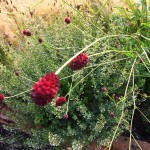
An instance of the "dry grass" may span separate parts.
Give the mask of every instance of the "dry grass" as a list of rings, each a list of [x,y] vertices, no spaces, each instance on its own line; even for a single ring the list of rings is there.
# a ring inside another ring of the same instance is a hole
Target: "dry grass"
[[[15,33],[18,32],[18,33],[22,31],[21,30],[19,26],[19,24],[22,24],[22,26],[28,26],[28,24],[30,24],[29,18],[38,16],[39,17],[43,20],[44,20],[48,23],[52,22],[51,21],[51,17],[60,15],[62,12],[63,11],[68,11],[68,13],[70,9],[68,5],[64,5],[63,1],[59,0],[59,3],[58,0],[25,0],[20,2],[20,0],[4,0],[1,2],[0,0],[0,19],[1,17],[0,26],[0,39],[3,39],[16,45],[16,38]],[[83,3],[82,0],[70,0],[68,1],[72,6],[76,6],[77,4],[81,4]]]
[[[7,42],[11,41],[10,42],[16,45],[16,38],[15,34],[17,30],[18,33],[22,31],[20,30],[18,24],[22,23],[25,27],[28,23],[27,18],[38,16],[40,17],[48,23],[52,22],[51,21],[51,17],[60,15],[63,11],[70,12],[70,6],[64,4],[63,0],[22,0],[24,1],[16,0],[2,0],[4,1],[0,1],[0,19],[1,17],[0,25],[0,39],[4,37]],[[78,5],[86,5],[86,3],[89,3],[90,4],[91,2],[97,4],[103,3],[106,0],[65,0],[74,7],[76,7]],[[121,7],[128,8],[127,1],[125,0],[110,0],[110,1],[109,5],[106,6],[110,8],[115,7]],[[106,9],[109,10],[106,12],[110,14],[110,10]],[[137,2],[139,2],[139,0],[134,0]],[[150,2],[149,0],[148,0],[147,1],[149,4]]]

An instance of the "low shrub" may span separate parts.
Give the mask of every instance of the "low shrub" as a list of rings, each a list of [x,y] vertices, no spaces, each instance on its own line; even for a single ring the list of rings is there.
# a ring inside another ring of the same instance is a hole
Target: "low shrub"
[[[103,18],[100,13],[94,17],[89,16],[84,12],[77,11],[73,16],[69,15],[71,20],[69,24],[64,22],[65,16],[61,15],[59,19],[53,18],[53,23],[46,28],[41,26],[37,31],[31,30],[31,36],[24,35],[25,43],[21,38],[21,45],[25,51],[15,51],[10,48],[11,58],[14,60],[11,68],[1,63],[0,68],[0,72],[1,76],[0,81],[1,85],[0,92],[5,95],[4,101],[13,111],[7,114],[16,122],[8,128],[19,128],[30,135],[23,144],[27,147],[35,149],[39,148],[43,149],[48,145],[54,146],[57,150],[67,147],[71,147],[76,150],[81,149],[92,141],[96,141],[98,145],[107,145],[110,149],[113,140],[125,130],[132,131],[132,123],[134,112],[136,108],[136,104],[141,102],[138,96],[144,89],[146,82],[146,76],[149,76],[149,59],[148,55],[149,41],[147,35],[143,35],[142,32],[138,33],[129,31],[130,27],[126,26],[127,19],[120,17],[113,16],[109,21],[109,30],[106,32],[102,24]],[[56,103],[57,98],[63,96],[66,101],[58,107]],[[60,85],[56,84],[53,77],[49,77],[49,73],[58,76]],[[43,106],[37,106],[33,98],[39,101]],[[35,26],[39,20],[37,18],[32,26]],[[39,42],[39,35],[43,42]],[[91,22],[96,22],[96,26]],[[142,30],[145,34],[146,29]],[[31,99],[31,91],[33,91]]]

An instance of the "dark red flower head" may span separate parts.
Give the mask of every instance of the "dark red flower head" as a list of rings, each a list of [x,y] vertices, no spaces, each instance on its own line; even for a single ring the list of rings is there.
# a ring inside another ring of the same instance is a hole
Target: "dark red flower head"
[[[32,86],[31,97],[34,103],[39,106],[44,106],[51,102],[53,98],[54,98],[57,93],[59,89],[59,79],[57,75],[53,72],[49,73],[40,78],[38,82],[37,82]]]
[[[57,98],[56,102],[56,106],[61,106],[66,102],[66,98],[62,96],[58,98]]]
[[[15,74],[17,76],[19,76],[20,72],[18,71],[16,71]]]
[[[27,36],[31,36],[31,32],[29,30],[25,29],[24,31],[23,29],[23,34]]]
[[[109,113],[110,117],[114,118],[115,116],[116,115],[112,112]]]
[[[24,31],[23,29],[23,34],[26,35],[28,30],[26,28]]]
[[[63,118],[66,120],[67,120],[69,116],[67,115],[69,114],[64,114]]]
[[[108,90],[106,89],[108,88],[104,87],[100,89],[102,90],[101,91],[104,93]]]
[[[66,24],[70,24],[71,23],[71,19],[68,17],[67,16],[64,20],[64,21]]]
[[[0,94],[0,101],[3,101],[5,97],[4,96],[3,94]]]
[[[42,38],[38,38],[38,42],[41,43],[43,42]]]
[[[89,61],[89,59],[87,55],[83,53],[80,54],[76,57],[69,63],[69,67],[73,70],[77,70],[81,69],[85,66],[86,66]]]
[[[116,96],[116,94],[114,94],[112,95],[113,99],[118,100],[119,98],[120,97]]]

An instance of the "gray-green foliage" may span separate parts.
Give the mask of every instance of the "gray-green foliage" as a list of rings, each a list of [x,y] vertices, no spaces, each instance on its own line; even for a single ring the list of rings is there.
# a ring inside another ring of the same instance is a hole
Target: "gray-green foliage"
[[[124,115],[123,119],[129,119],[128,112],[124,110],[133,104],[132,97],[132,79],[129,83],[128,92],[124,100],[124,94],[128,81],[132,65],[136,56],[136,52],[141,53],[142,49],[138,49],[138,42],[132,37],[119,36],[112,38],[107,38],[98,42],[87,50],[85,53],[90,56],[90,61],[88,65],[81,70],[74,72],[68,67],[64,68],[59,75],[61,85],[57,96],[66,96],[69,102],[68,116],[69,115],[68,120],[64,120],[62,116],[66,113],[67,107],[67,103],[60,107],[55,107],[55,98],[51,103],[44,107],[35,106],[30,97],[30,90],[33,84],[43,75],[50,72],[54,72],[73,55],[92,42],[96,39],[105,36],[105,34],[93,26],[79,15],[76,15],[81,18],[72,19],[73,24],[67,25],[62,22],[63,18],[53,21],[56,23],[49,25],[49,28],[44,28],[39,31],[42,36],[43,40],[42,44],[37,43],[37,35],[33,33],[33,37],[28,37],[26,42],[21,45],[26,49],[23,51],[13,51],[11,56],[14,61],[12,67],[10,68],[1,63],[0,76],[0,93],[3,93],[7,96],[18,94],[27,90],[28,91],[15,97],[5,100],[8,106],[15,110],[14,115],[8,114],[15,120],[17,127],[30,134],[30,138],[26,139],[24,144],[35,149],[38,148],[43,148],[48,144],[55,146],[59,149],[66,145],[72,146],[73,150],[82,149],[82,146],[94,141],[98,141],[104,145],[109,145],[118,124],[122,112],[123,110]],[[137,58],[137,64],[134,68],[137,90],[142,88],[146,79],[141,77],[142,72],[146,70],[139,62],[139,58]],[[125,120],[121,120],[116,136],[122,133],[126,126]],[[113,20],[109,28],[111,28],[110,32],[114,32],[114,24]],[[101,90],[102,86],[107,88],[107,92],[104,94]],[[97,26],[101,29],[101,20],[97,20]],[[119,98],[117,101],[113,98],[112,94],[116,94]],[[16,76],[14,71],[19,71],[20,75]],[[124,27],[122,27],[120,33],[124,32]],[[87,18],[91,21],[94,18]],[[111,116],[112,112],[115,117]]]

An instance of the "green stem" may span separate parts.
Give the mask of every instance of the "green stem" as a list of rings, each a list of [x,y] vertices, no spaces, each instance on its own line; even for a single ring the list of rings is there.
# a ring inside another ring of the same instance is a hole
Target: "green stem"
[[[147,23],[148,13],[148,9],[146,0],[141,0],[142,4],[142,15],[143,23]]]
[[[44,1],[46,0],[40,0],[40,1],[30,8],[30,10],[34,8]]]
[[[136,62],[137,56],[134,60],[133,64],[132,65],[131,69],[128,80],[125,91],[124,96],[124,101],[126,98],[127,92],[129,85],[132,73],[133,73],[133,70]]]
[[[138,107],[136,107],[137,109],[143,116],[148,122],[149,124],[150,122],[150,121],[144,114]]]
[[[116,104],[116,101],[108,94],[105,95],[108,96],[110,99],[111,100]]]
[[[30,91],[32,89],[28,90],[27,90],[18,94],[8,97],[5,97],[5,99],[7,99],[19,96],[25,93]]]
[[[132,88],[133,94],[133,100],[134,106],[133,110],[132,115],[130,126],[130,137],[129,146],[129,150],[131,150],[131,144],[132,140],[131,135],[132,131],[133,121],[134,116],[136,107],[135,99],[134,86],[135,85],[134,80],[134,70],[133,73],[133,84]]]
[[[147,54],[147,53],[143,47],[141,46],[142,49],[149,63],[150,63],[150,59],[148,55]]]
[[[129,85],[132,73],[133,73],[133,70],[136,62],[137,56],[134,60],[133,64],[132,65],[128,80],[127,85],[125,91],[124,98],[123,96],[123,100],[122,103],[123,101],[122,111],[118,124],[115,131],[112,139],[109,147],[109,150],[111,150],[112,144],[114,140],[120,125],[124,116],[125,104],[127,92]]]
[[[143,63],[148,72],[150,73],[150,69],[148,67],[143,60]],[[142,59],[140,55],[137,53],[137,56],[141,59]],[[149,61],[149,58],[148,59]]]
[[[69,105],[71,92],[72,84],[73,84],[74,76],[72,76],[72,81],[70,86],[70,90],[69,90],[68,94],[67,93],[65,97],[68,95],[68,98],[67,106],[66,115],[68,113]]]
[[[74,25],[73,23],[69,24],[71,25],[78,30],[85,36],[85,33],[83,32],[84,31]],[[93,36],[88,33],[86,33],[86,37],[88,34],[90,38],[91,36],[93,39]]]
[[[150,41],[150,38],[144,36],[140,34],[135,34],[139,36],[140,36],[149,41]]]
[[[103,54],[112,52],[125,53],[137,53],[134,51],[123,51],[119,50],[121,51],[117,50],[109,50],[104,52],[98,53],[97,53],[87,56],[90,57],[91,57]]]
[[[141,150],[143,150],[137,141],[134,137],[132,133],[130,133],[136,143],[140,149]]]
[[[100,14],[103,9],[110,0],[106,0],[101,7],[96,13],[97,15]]]
[[[124,116],[125,103],[123,103],[122,110],[122,112],[117,126],[114,134],[113,137],[109,146],[109,150],[111,150],[113,141],[114,141],[116,135],[120,125]]]
[[[19,77],[20,77],[27,80],[33,82],[34,83],[36,82],[32,80],[23,76],[19,75]]]

